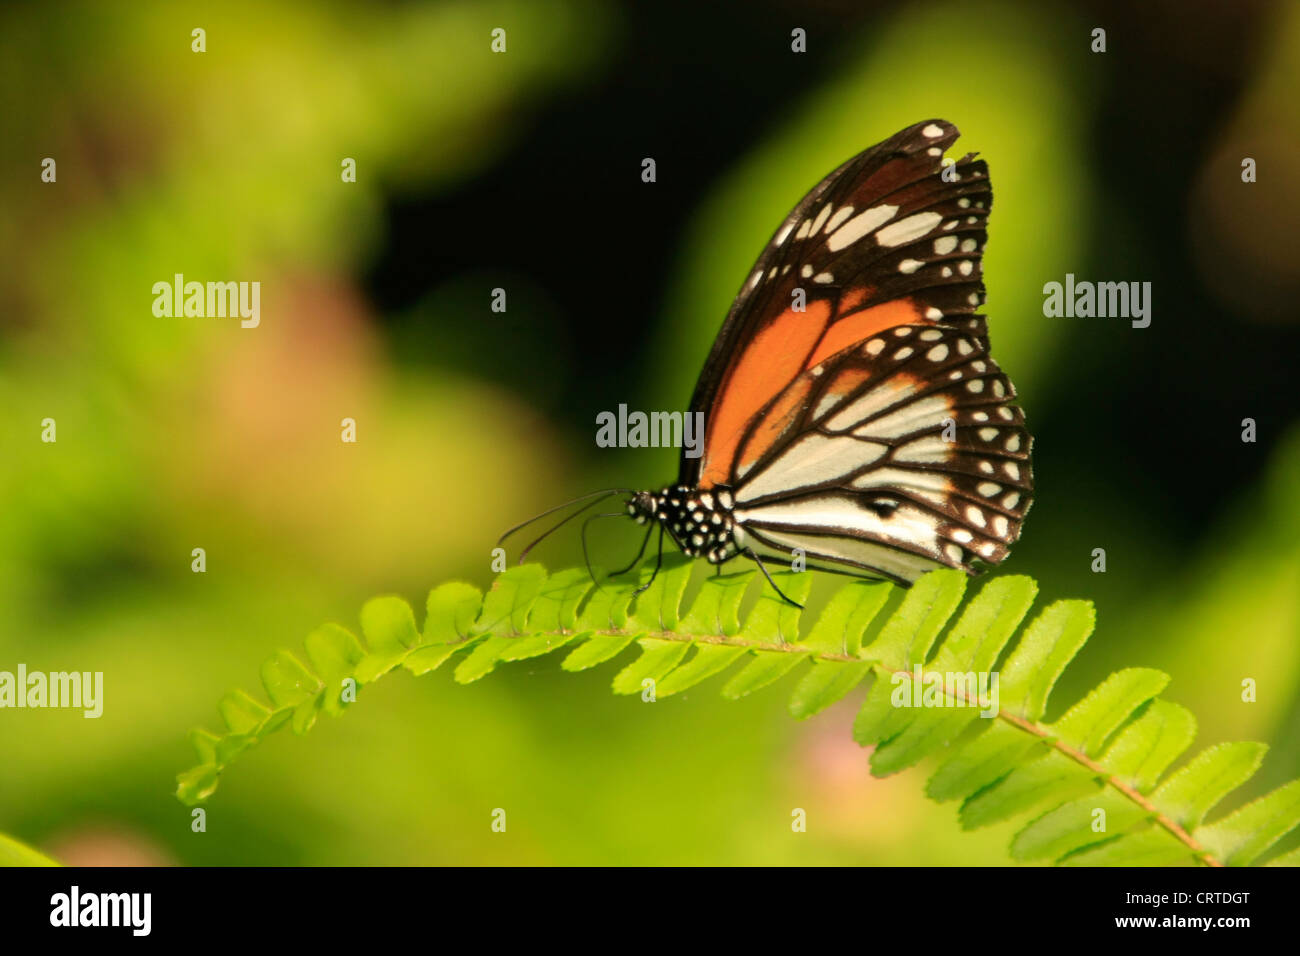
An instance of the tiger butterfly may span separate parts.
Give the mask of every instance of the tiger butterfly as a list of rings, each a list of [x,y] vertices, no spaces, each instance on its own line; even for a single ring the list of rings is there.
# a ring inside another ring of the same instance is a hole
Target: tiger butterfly
[[[974,311],[984,300],[981,261],[992,194],[986,166],[973,152],[954,162],[941,157],[960,135],[953,124],[932,119],[912,126],[845,162],[810,191],[777,229],[731,307],[695,388],[689,412],[704,412],[705,436],[700,458],[681,457],[677,483],[657,491],[629,491],[626,513],[648,527],[641,554],[657,522],[661,547],[665,532],[689,557],[702,556],[716,566],[743,554],[767,574],[763,558],[789,565],[801,553],[807,565],[910,584],[926,571],[947,566],[974,573],[1005,558],[1031,502],[1030,436],[1010,382],[990,355],[986,319]]]

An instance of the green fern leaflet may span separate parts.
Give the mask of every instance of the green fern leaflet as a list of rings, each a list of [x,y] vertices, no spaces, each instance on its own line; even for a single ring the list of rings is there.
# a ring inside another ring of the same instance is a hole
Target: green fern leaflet
[[[1025,817],[1010,847],[1014,859],[1075,865],[1250,865],[1300,822],[1300,781],[1295,781],[1208,824],[1211,809],[1256,772],[1266,748],[1259,743],[1213,745],[1171,770],[1194,740],[1196,721],[1186,709],[1158,698],[1169,678],[1155,669],[1131,668],[1113,674],[1052,722],[1044,722],[1048,699],[1057,679],[1094,630],[1094,608],[1086,601],[1064,600],[1046,606],[1021,630],[1038,590],[1028,577],[1006,576],[991,580],[961,609],[968,578],[959,571],[938,570],[923,577],[881,618],[896,589],[885,583],[854,581],[837,590],[816,620],[801,628],[801,612],[765,590],[746,615],[741,608],[756,571],[706,579],[687,608],[682,606],[693,564],[669,561],[647,590],[635,596],[633,584],[593,586],[584,568],[549,575],[537,564],[501,573],[487,595],[466,583],[447,583],[430,592],[422,631],[409,605],[397,596],[372,599],[360,612],[364,642],[337,624],[315,630],[305,641],[307,664],[284,650],[265,663],[260,674],[270,705],[237,690],[219,704],[225,733],[192,732],[201,763],[178,777],[177,797],[191,806],[212,796],[221,774],[241,753],[284,724],[306,734],[322,712],[338,716],[358,689],[399,666],[418,676],[455,660],[455,681],[469,684],[501,665],[566,649],[561,668],[574,672],[606,663],[636,643],[641,653],[613,677],[614,693],[672,695],[729,671],[720,692],[733,700],[791,678],[790,712],[799,720],[817,713],[871,680],[852,732],[857,742],[871,749],[871,772],[882,777],[937,756],[926,793],[937,801],[960,800],[960,821],[966,829]],[[998,673],[997,711],[987,720],[959,685],[912,687],[921,666],[925,675]],[[801,602],[811,589],[810,573],[775,575],[782,590]],[[898,706],[923,690],[942,693],[946,706]],[[1272,860],[1270,865],[1300,865],[1298,849]]]

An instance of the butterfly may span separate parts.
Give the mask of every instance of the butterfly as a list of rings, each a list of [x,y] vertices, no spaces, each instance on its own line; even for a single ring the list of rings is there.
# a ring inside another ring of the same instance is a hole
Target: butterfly
[[[928,120],[909,127],[847,161],[817,184],[783,221],[757,260],[723,323],[694,391],[689,412],[703,412],[706,432],[700,457],[682,456],[676,483],[654,490],[609,489],[599,495],[628,495],[624,513],[648,528],[634,567],[657,526],[661,561],[665,534],[687,555],[720,565],[740,556],[753,560],[778,592],[764,561],[807,566],[910,584],[929,569],[960,568],[972,575],[1005,559],[1032,501],[1031,438],[1011,383],[990,355],[986,318],[975,311],[983,302],[982,257],[992,196],[987,167],[973,152],[956,161],[943,159],[960,134],[948,121]]]

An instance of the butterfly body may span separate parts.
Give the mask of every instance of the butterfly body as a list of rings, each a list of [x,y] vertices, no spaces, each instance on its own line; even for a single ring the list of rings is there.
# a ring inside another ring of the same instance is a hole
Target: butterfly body
[[[722,564],[743,551],[743,530],[738,528],[732,510],[733,498],[727,489],[705,491],[683,485],[665,487],[658,492],[642,491],[634,494],[627,504],[628,512],[640,525],[656,520],[687,557],[705,557],[711,564]]]
[[[1003,560],[1018,536],[1033,495],[1030,436],[1012,386],[990,354],[987,321],[976,310],[984,301],[982,256],[992,195],[987,166],[972,153],[953,161],[942,156],[960,135],[955,126],[940,119],[915,124],[850,159],[818,183],[791,211],[765,247],[729,311],[694,390],[689,414],[704,416],[704,439],[699,455],[681,456],[677,481],[657,491],[609,490],[598,495],[628,494],[625,513],[647,528],[638,561],[656,525],[667,536],[686,554],[718,565],[742,555],[765,571],[764,560],[886,579],[906,585],[936,567],[960,568],[971,574]]]
[[[630,497],[627,511],[641,524],[657,522],[685,554],[719,564],[741,555],[789,564],[797,554],[812,566],[910,583],[927,570],[947,566],[973,572],[1004,559],[1031,501],[1030,437],[1012,385],[990,355],[985,317],[974,313],[984,297],[981,259],[992,196],[986,165],[971,154],[955,162],[941,157],[959,134],[952,124],[935,120],[916,124],[845,163],[809,192],[776,231],[735,301],[698,382],[690,411],[705,414],[704,455],[682,459],[677,484]]]

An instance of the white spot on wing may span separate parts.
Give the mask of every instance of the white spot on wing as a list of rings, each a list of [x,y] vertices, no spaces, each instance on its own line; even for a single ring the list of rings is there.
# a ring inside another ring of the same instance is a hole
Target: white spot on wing
[[[872,416],[910,397],[916,390],[916,385],[911,383],[904,377],[895,376],[887,379],[870,389],[825,423],[825,427],[832,431],[843,431],[854,427]]]
[[[737,489],[737,500],[742,503],[799,486],[812,485],[834,480],[868,465],[884,456],[888,450],[888,446],[844,436],[826,436],[818,434],[807,434],[794,443],[751,481]]]
[[[882,204],[868,209],[847,221],[839,229],[828,237],[827,246],[830,251],[835,252],[847,247],[890,220],[897,212],[899,207],[886,204]]]
[[[927,435],[910,442],[896,449],[894,457],[897,461],[917,463],[940,463],[948,461],[950,457],[951,446],[940,437],[935,435]]]
[[[942,218],[937,212],[921,212],[879,229],[876,235],[877,242],[882,246],[898,246],[919,239],[932,231]]]
[[[825,227],[825,231],[828,233],[835,231],[853,212],[853,207],[846,205],[837,210],[830,218]]]
[[[909,403],[879,418],[867,422],[854,429],[853,435],[868,438],[898,438],[940,424],[951,412],[950,403],[941,395],[933,395]]]
[[[833,204],[827,203],[820,211],[810,227],[810,234],[815,234],[820,231],[829,216]]]

